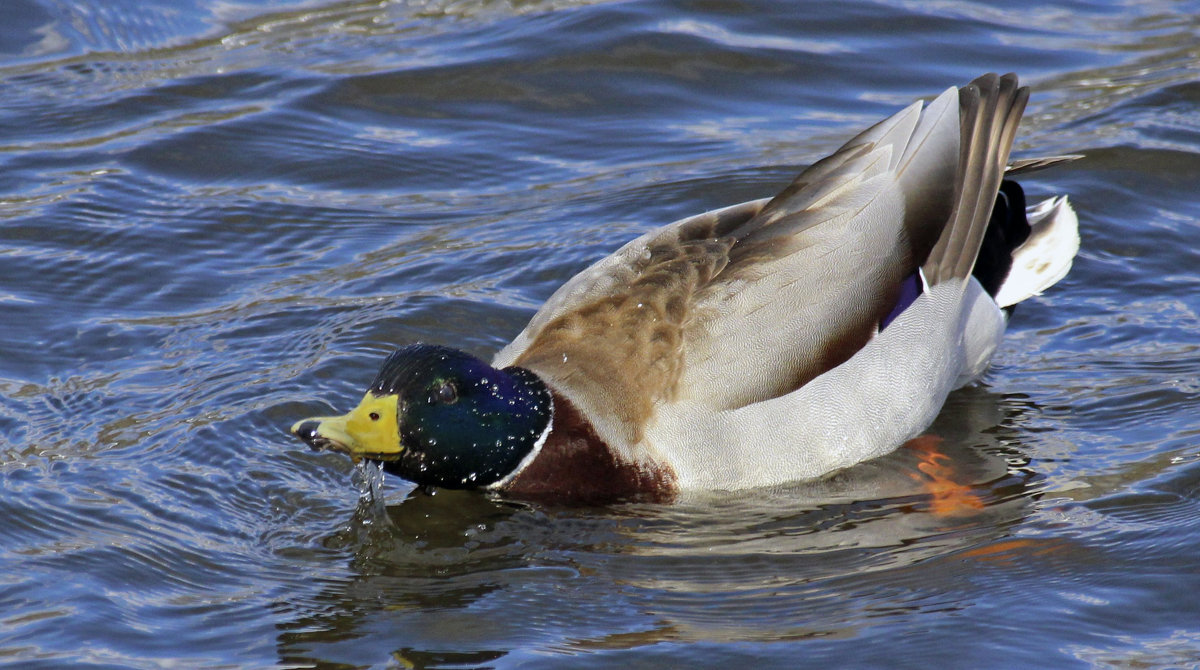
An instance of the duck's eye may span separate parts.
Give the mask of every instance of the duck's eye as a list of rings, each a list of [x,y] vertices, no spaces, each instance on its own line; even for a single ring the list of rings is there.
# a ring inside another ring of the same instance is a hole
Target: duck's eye
[[[458,398],[457,390],[452,382],[447,381],[442,383],[437,389],[435,395],[436,400],[443,404],[452,404],[456,402]]]
[[[371,412],[369,415],[370,420],[373,421],[378,421],[380,418],[380,414],[377,412]]]

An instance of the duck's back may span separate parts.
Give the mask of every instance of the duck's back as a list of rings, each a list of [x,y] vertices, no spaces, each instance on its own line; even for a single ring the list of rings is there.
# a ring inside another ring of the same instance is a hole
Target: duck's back
[[[651,461],[689,471],[723,455],[745,459],[747,449],[768,453],[770,475],[731,477],[725,484],[749,485],[810,475],[823,459],[788,476],[809,447],[795,441],[811,430],[788,418],[810,404],[855,402],[842,390],[813,383],[882,340],[880,326],[896,309],[906,285],[924,268],[927,294],[946,293],[945,304],[923,305],[887,327],[889,341],[907,333],[922,339],[918,313],[950,323],[943,339],[950,339],[979,297],[966,288],[1027,93],[1011,79],[991,76],[960,90],[950,88],[927,106],[916,103],[854,138],[831,156],[811,166],[778,196],[692,217],[648,233],[585,270],[554,294],[512,344],[497,354],[494,365],[530,368],[592,420],[597,434],[623,459]],[[889,442],[936,411],[959,371],[947,368],[964,364],[948,352],[929,352],[945,361],[946,373],[921,384],[936,387],[900,430],[885,430]],[[808,386],[802,403],[785,400]],[[941,282],[955,284],[955,290],[928,290]],[[703,440],[720,442],[710,450],[696,447]],[[705,486],[723,486],[716,474]],[[753,429],[749,422],[763,422],[769,429]],[[853,383],[844,373],[838,384]],[[876,351],[865,358],[891,355]]]

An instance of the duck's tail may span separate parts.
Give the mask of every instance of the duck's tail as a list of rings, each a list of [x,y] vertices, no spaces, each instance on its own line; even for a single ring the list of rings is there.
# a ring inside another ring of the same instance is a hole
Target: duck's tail
[[[978,277],[1000,307],[1007,308],[1030,297],[1040,294],[1063,278],[1069,271],[1080,245],[1077,216],[1065,195],[1048,199],[1024,211],[1028,227],[1028,235],[1008,252],[1009,266],[994,290]],[[1014,186],[1016,182],[1004,182]],[[1021,205],[1025,201],[1022,194]]]
[[[1015,76],[987,74],[959,90],[959,156],[955,202],[950,218],[923,264],[922,273],[928,285],[971,274],[1001,307],[1007,308],[1050,287],[1068,272],[1079,246],[1076,215],[1064,197],[1052,199],[1027,209],[1023,188],[1007,177],[1039,170],[1080,158],[1075,154],[1008,161],[1015,132],[1029,95],[1028,87],[1019,87]]]
[[[973,272],[974,276],[1000,307],[1008,308],[1030,297],[1038,295],[1064,277],[1070,269],[1080,244],[1077,216],[1065,196],[1048,199],[1032,207],[1027,207],[1024,191],[1018,183],[1007,178],[1001,183]],[[1080,154],[1018,159],[1009,163],[1005,171],[1006,177],[1027,173],[1079,159]]]
[[[1000,77],[990,72],[958,90],[959,116],[959,155],[953,197],[953,206],[949,218],[921,267],[923,276],[929,287],[951,279],[965,280],[971,274],[988,233],[994,229],[997,198],[1005,173],[1016,130],[1029,95],[1029,88],[1018,86],[1017,77],[1011,73]]]

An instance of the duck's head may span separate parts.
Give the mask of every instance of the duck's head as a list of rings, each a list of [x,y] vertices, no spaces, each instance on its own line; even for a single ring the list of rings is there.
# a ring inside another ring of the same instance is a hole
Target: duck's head
[[[550,390],[530,371],[516,367],[497,369],[468,354],[446,347],[415,343],[391,353],[359,405],[344,416],[303,419],[292,426],[291,432],[315,449],[328,449],[345,452],[355,459],[363,458],[382,462],[386,471],[419,484],[455,488],[486,488],[511,476],[544,440],[549,430],[553,410]]]

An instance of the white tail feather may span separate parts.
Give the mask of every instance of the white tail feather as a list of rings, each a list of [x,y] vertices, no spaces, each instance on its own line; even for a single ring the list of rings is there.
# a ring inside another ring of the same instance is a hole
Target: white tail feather
[[[995,296],[995,301],[1002,307],[1008,307],[1043,292],[1064,277],[1070,269],[1080,245],[1077,216],[1065,196],[1049,199],[1027,209],[1027,217],[1032,229],[1028,239],[1013,251],[1013,264],[1009,274]]]

